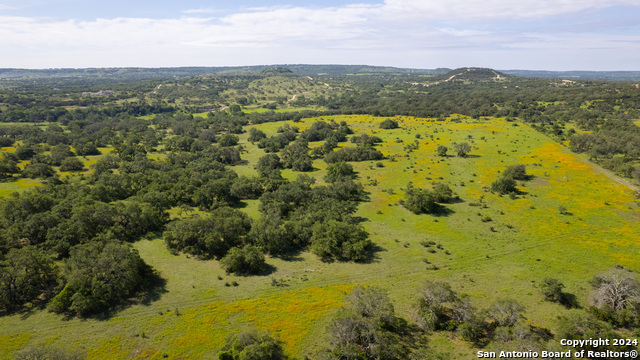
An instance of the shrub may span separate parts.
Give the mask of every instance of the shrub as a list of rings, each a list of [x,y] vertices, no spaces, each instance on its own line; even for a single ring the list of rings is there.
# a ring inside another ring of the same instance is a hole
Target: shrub
[[[562,290],[564,286],[559,280],[552,278],[545,278],[540,285],[540,292],[544,295],[545,299],[550,301],[557,302],[561,302],[563,298],[563,294]]]
[[[81,171],[84,169],[84,165],[80,160],[75,157],[68,157],[61,161],[60,170],[63,171]]]
[[[283,350],[281,342],[275,339],[268,334],[260,332],[256,330],[247,330],[229,337],[222,351],[218,355],[218,360],[235,360],[239,359],[264,360],[277,360],[286,359]]]
[[[132,296],[136,291],[140,290],[152,272],[151,268],[143,261],[136,250],[127,245],[116,242],[105,243],[95,242],[75,247],[71,251],[71,256],[65,261],[63,274],[64,280],[64,287],[61,292],[56,295],[49,304],[49,309],[54,312],[59,313],[65,312],[83,316],[104,310]]]
[[[264,254],[255,246],[248,244],[242,248],[236,247],[232,248],[226,256],[219,261],[227,273],[235,273],[244,275],[257,274],[264,270],[266,264]]]
[[[380,124],[380,128],[383,129],[395,129],[399,127],[399,123],[391,119],[386,119]]]
[[[517,191],[516,184],[516,180],[509,178],[502,177],[491,184],[491,191],[496,192],[500,194],[504,194],[513,193]]]
[[[324,260],[332,260],[330,259],[361,261],[368,257],[372,244],[368,238],[368,234],[361,225],[348,223],[334,220],[330,220],[326,223],[318,222],[312,227],[311,248],[312,252]]]
[[[503,177],[509,178],[517,180],[527,180],[526,167],[526,165],[522,164],[515,164],[517,165],[512,165],[507,167],[502,174]]]
[[[4,261],[0,262],[0,308],[10,311],[18,308],[28,302],[34,301],[44,293],[49,291],[55,283],[56,273],[56,268],[52,259],[48,257],[45,253],[32,246],[28,246],[21,249],[13,249],[8,252]]]

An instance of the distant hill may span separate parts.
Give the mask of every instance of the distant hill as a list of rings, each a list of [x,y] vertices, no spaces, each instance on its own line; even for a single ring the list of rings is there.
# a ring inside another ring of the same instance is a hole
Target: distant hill
[[[56,78],[60,79],[67,78],[102,79],[121,80],[139,80],[158,79],[193,76],[210,74],[237,75],[289,73],[312,76],[323,75],[335,76],[344,75],[399,75],[408,74],[439,75],[451,69],[444,69],[429,70],[423,69],[404,69],[392,67],[361,65],[331,65],[280,64],[276,65],[241,66],[233,67],[186,67],[164,68],[98,68],[76,69],[71,68],[57,69],[24,69],[8,68],[0,69],[0,80],[48,78]]]
[[[83,79],[90,80],[130,81],[179,78],[210,74],[232,75],[273,74],[280,74],[289,73],[308,76],[391,75],[426,75],[435,77],[443,81],[461,69],[452,70],[448,68],[426,69],[417,69],[363,65],[337,65],[277,64],[273,65],[211,67],[179,67],[157,68],[91,68],[77,69],[71,68],[49,69],[34,69],[0,68],[0,80],[69,79],[79,80]],[[511,70],[497,70],[470,67],[462,69],[467,72],[465,76],[457,79],[476,80],[488,80],[496,77],[496,74],[524,77],[555,78],[582,80],[609,80],[636,81],[640,80],[640,71],[563,71]]]
[[[578,80],[592,80],[615,81],[636,81],[640,80],[640,71],[552,71],[530,70],[500,70],[505,74],[522,77],[554,78]]]
[[[508,75],[492,69],[486,68],[465,67],[452,70],[444,74],[437,77],[437,80],[443,82],[465,82],[470,81],[474,82],[483,81],[494,81],[506,78]]]

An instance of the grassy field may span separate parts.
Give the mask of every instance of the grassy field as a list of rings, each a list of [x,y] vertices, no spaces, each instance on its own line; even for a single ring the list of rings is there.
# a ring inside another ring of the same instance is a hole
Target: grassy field
[[[461,118],[455,121],[396,117],[402,128],[391,130],[379,130],[380,117],[357,115],[327,117],[323,120],[345,121],[358,133],[375,134],[385,141],[377,147],[388,157],[379,168],[374,161],[352,163],[369,195],[369,201],[360,204],[357,215],[369,219],[363,224],[379,249],[372,264],[323,263],[310,253],[301,253],[286,259],[268,258],[266,262],[275,268],[270,275],[249,277],[227,276],[216,261],[198,261],[185,255],[171,256],[159,235],[134,242],[142,257],[166,280],[165,290],[149,301],[127,307],[102,319],[68,319],[40,310],[0,318],[0,358],[8,358],[16,350],[28,344],[44,343],[86,349],[90,358],[185,359],[213,358],[230,332],[252,325],[272,332],[284,342],[287,353],[301,357],[323,346],[324,330],[345,295],[356,284],[377,285],[388,290],[398,314],[410,320],[418,289],[426,279],[448,281],[457,292],[469,294],[475,307],[483,308],[500,298],[513,298],[525,305],[527,322],[555,331],[557,316],[571,312],[560,305],[543,301],[536,284],[548,275],[560,279],[581,304],[586,304],[591,276],[616,264],[640,271],[637,255],[640,250],[640,211],[630,190],[594,170],[562,146],[525,125],[494,119]],[[435,180],[449,184],[461,200],[444,206],[449,210],[444,216],[414,215],[398,204],[409,182],[418,187],[430,188]],[[533,179],[519,183],[520,194],[514,199],[486,191],[508,165],[524,163]],[[449,359],[473,359],[476,351],[468,344],[439,334],[432,337],[430,346],[449,355]],[[249,164],[233,167],[239,175],[256,175],[253,165],[265,152],[246,141],[248,134],[239,136],[247,152],[241,155]],[[473,149],[467,158],[436,156],[436,147],[465,141]],[[316,159],[312,175],[323,185],[326,163]],[[241,209],[256,219],[258,201],[251,200]],[[283,123],[265,123],[255,126],[271,135]],[[295,125],[305,130],[316,119],[307,119]],[[420,243],[425,240],[435,241],[440,247],[424,248]],[[418,149],[408,153],[404,147],[417,141]],[[282,174],[291,180],[299,174],[288,170]],[[272,286],[273,279],[283,279],[285,286]],[[567,214],[560,214],[559,206],[567,207]],[[439,269],[430,270],[424,259]]]

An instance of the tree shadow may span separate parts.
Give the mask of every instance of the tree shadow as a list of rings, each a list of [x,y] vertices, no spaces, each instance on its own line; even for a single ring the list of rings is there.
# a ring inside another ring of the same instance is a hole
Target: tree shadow
[[[275,266],[269,264],[265,264],[263,268],[259,273],[255,274],[241,275],[244,276],[268,276],[274,273],[277,269]]]
[[[448,204],[455,204],[464,203],[465,201],[461,198],[458,196],[454,196],[456,197],[452,197],[447,203]]]
[[[163,294],[167,293],[166,286],[167,281],[154,272],[148,280],[148,287],[144,291],[140,293],[139,299],[139,303],[143,305],[148,306],[153,302],[159,300]]]
[[[438,204],[434,211],[429,214],[432,215],[436,217],[448,217],[454,214],[456,212],[451,209],[442,205]]]
[[[242,209],[247,207],[249,205],[246,202],[242,201],[237,201],[239,202],[235,202],[231,207],[235,209]]]
[[[381,256],[378,254],[381,252],[387,252],[388,250],[384,248],[377,244],[373,243],[369,250],[364,258],[356,262],[358,263],[365,264],[369,264],[376,263],[381,261]]]
[[[284,261],[291,262],[300,262],[304,261],[304,258],[299,255],[299,252],[290,252],[292,253],[287,253],[279,255],[277,257]]]
[[[566,308],[569,309],[580,309],[581,307],[578,302],[577,298],[574,294],[566,293],[560,293],[560,298],[558,302]]]

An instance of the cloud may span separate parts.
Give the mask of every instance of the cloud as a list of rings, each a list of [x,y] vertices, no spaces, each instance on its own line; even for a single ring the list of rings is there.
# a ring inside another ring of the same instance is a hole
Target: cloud
[[[0,16],[0,45],[3,49],[0,67],[173,66],[200,65],[239,65],[281,63],[359,63],[429,68],[443,66],[454,67],[456,61],[501,61],[520,57],[523,64],[533,62],[532,52],[544,50],[547,43],[548,58],[574,48],[587,58],[590,50],[595,65],[596,49],[615,45],[616,50],[627,54],[627,63],[640,60],[635,36],[600,35],[582,22],[580,28],[571,23],[563,24],[561,31],[545,32],[552,24],[546,22],[550,16],[574,13],[581,10],[632,4],[638,0],[537,0],[523,0],[516,2],[509,0],[450,0],[446,2],[431,0],[387,0],[377,4],[358,4],[335,7],[313,8],[296,6],[244,9],[218,17],[203,17],[217,11],[213,8],[189,9],[171,19],[130,18],[124,17],[86,21],[70,20],[62,21],[40,18]],[[602,22],[602,32],[617,24]],[[503,58],[486,58],[499,52]],[[509,26],[495,25],[509,21]]]
[[[217,10],[213,8],[199,8],[197,9],[191,9],[183,10],[182,13],[191,15],[194,14],[212,14],[221,12],[221,10]]]
[[[516,1],[510,0],[449,0],[445,1],[437,0],[386,0],[382,10],[390,16],[401,18],[419,18],[454,23],[470,20],[482,22],[488,22],[500,19],[532,19],[580,11],[587,9],[598,9],[616,6],[638,6],[637,0],[520,0]]]

